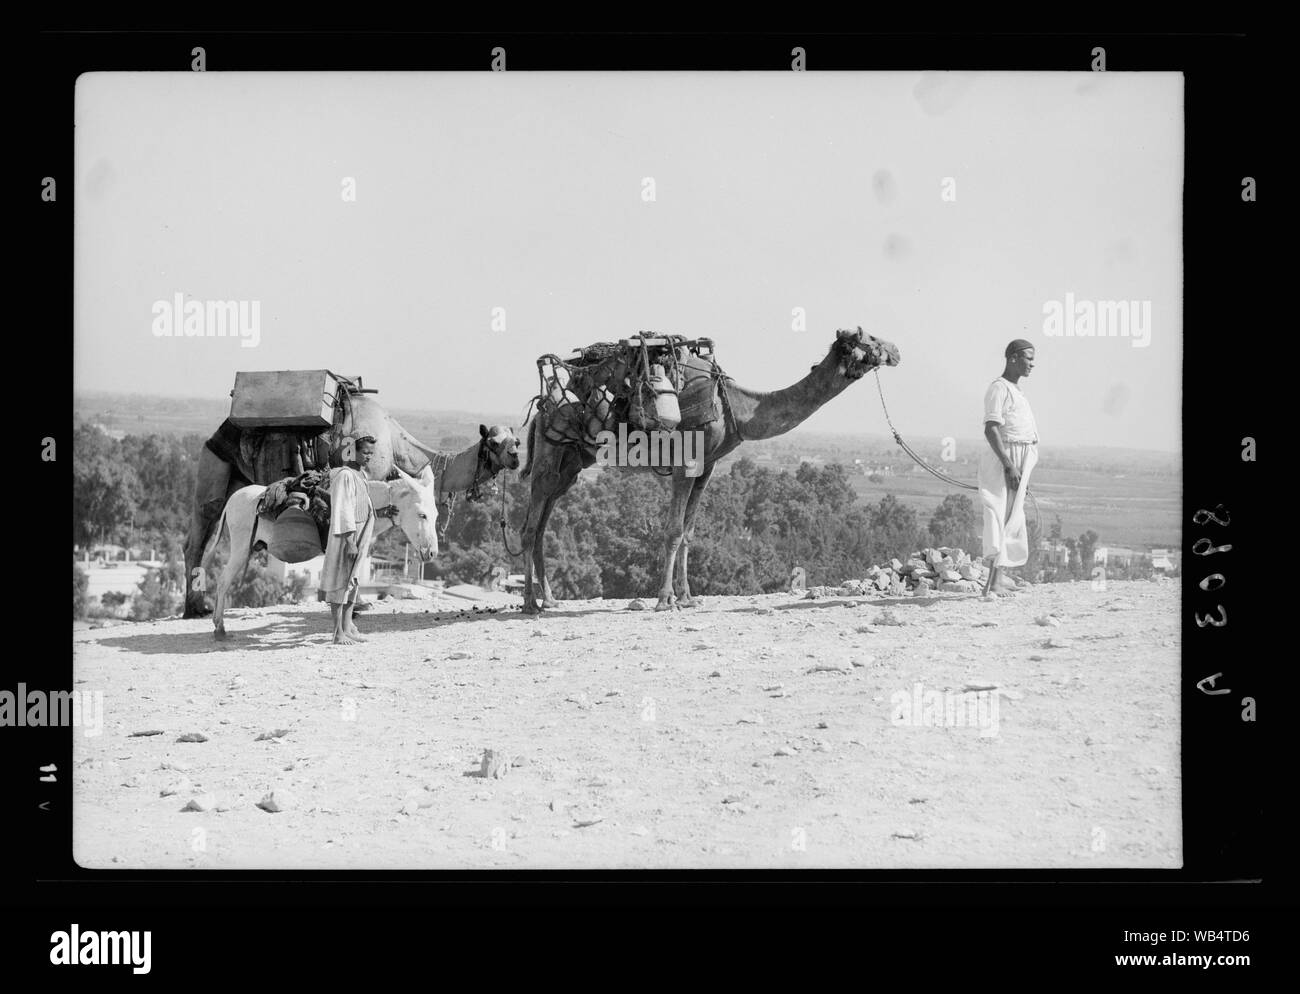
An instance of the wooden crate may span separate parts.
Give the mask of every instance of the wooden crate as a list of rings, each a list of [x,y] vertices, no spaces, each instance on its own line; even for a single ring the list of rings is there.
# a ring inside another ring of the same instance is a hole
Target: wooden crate
[[[339,383],[327,370],[285,370],[281,371],[237,371],[229,421],[241,428],[296,428],[324,430],[332,425],[334,400]]]

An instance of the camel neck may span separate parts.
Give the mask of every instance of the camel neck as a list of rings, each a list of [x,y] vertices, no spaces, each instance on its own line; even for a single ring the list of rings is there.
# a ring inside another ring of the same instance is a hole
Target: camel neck
[[[838,371],[839,360],[829,355],[805,377],[786,388],[769,392],[753,391],[732,382],[729,386],[729,396],[737,425],[744,440],[759,440],[779,436],[793,429],[845,388],[852,382]]]
[[[478,468],[480,443],[476,442],[467,449],[451,457],[446,467],[439,476],[436,486],[439,493],[467,491],[474,485]]]

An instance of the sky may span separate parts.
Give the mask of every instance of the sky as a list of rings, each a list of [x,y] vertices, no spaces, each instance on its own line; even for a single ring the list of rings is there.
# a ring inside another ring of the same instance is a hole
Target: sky
[[[85,73],[76,84],[74,389],[215,398],[229,394],[236,370],[325,368],[362,376],[390,407],[522,413],[537,388],[536,358],[646,330],[714,339],[722,368],[744,386],[765,391],[791,385],[827,352],[837,328],[858,326],[899,346],[902,363],[879,374],[894,423],[905,436],[979,438],[985,389],[1002,370],[1005,343],[1023,337],[1036,344],[1037,368],[1023,383],[1044,444],[1181,449],[1183,82],[1181,73],[517,73]],[[258,338],[159,336],[161,307],[181,299],[258,302]],[[1048,335],[1045,320],[1068,302],[1147,301],[1149,338]],[[803,423],[811,431],[886,432],[873,378],[863,379]]]

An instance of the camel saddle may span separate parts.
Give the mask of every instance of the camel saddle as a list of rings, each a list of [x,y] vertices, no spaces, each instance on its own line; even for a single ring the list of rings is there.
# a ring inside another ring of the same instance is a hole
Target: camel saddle
[[[643,332],[617,343],[599,342],[578,350],[566,361],[550,353],[538,359],[540,389],[537,404],[545,417],[546,435],[553,443],[574,442],[589,448],[596,446],[596,436],[624,422],[641,429],[696,429],[723,416],[717,386],[722,375],[713,356],[713,343],[709,338],[687,339],[682,336],[660,336]]]
[[[324,470],[336,462],[334,454],[351,395],[362,390],[360,377],[353,379],[326,370],[237,372],[230,415],[206,443],[206,447],[250,482],[264,485],[315,470]]]

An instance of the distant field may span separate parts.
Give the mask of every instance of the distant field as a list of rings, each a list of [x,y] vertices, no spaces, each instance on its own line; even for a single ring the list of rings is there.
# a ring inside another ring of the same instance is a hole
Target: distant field
[[[1076,536],[1091,528],[1101,535],[1101,544],[1153,547],[1180,546],[1181,480],[1158,477],[1126,476],[1120,478],[1099,472],[1050,468],[1040,464],[1031,477],[1030,492],[1036,500],[1045,535],[1058,514],[1061,518],[1063,536]],[[882,478],[882,483],[873,483],[868,477],[855,475],[849,479],[862,501],[875,504],[889,492],[916,509],[925,521],[949,493],[963,493],[976,500],[974,491],[959,490],[928,474],[910,474]],[[974,484],[974,466],[943,470],[955,478]],[[1034,514],[1032,502],[1027,513]]]

